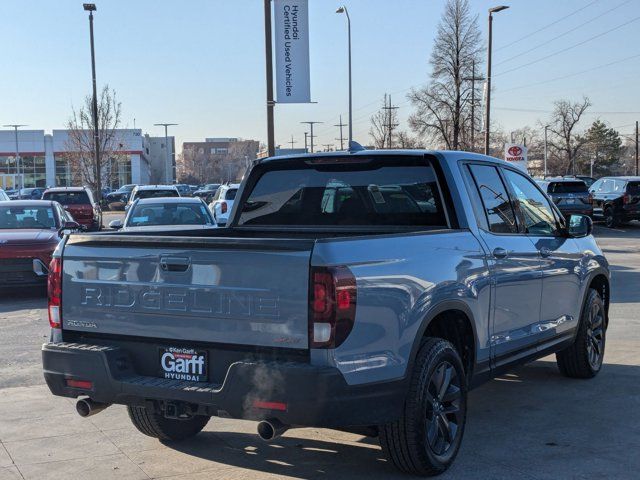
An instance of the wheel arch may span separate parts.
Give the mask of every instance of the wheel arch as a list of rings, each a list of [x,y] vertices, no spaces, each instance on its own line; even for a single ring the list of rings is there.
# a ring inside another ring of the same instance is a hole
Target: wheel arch
[[[454,346],[462,359],[468,383],[476,368],[478,345],[476,326],[471,308],[462,301],[451,300],[441,302],[434,306],[423,319],[413,344],[408,367],[408,372],[412,371],[416,356],[424,336],[435,336],[450,341]]]
[[[585,298],[588,293],[589,289],[595,289],[600,295],[604,303],[605,307],[605,325],[608,326],[609,318],[608,314],[609,310],[611,292],[610,294],[610,284],[609,277],[602,271],[596,271],[590,279],[588,287],[585,293]]]

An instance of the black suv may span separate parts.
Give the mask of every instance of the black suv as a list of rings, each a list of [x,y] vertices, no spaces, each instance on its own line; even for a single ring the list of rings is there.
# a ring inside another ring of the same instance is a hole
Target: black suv
[[[537,181],[538,184],[547,195],[552,199],[563,215],[567,218],[574,214],[593,216],[592,199],[586,183],[581,179],[574,177],[557,177]]]
[[[640,220],[640,177],[626,176],[628,177],[604,177],[596,181],[589,190],[593,198],[593,214],[595,219],[603,219],[607,227],[614,228],[621,224],[634,220]]]

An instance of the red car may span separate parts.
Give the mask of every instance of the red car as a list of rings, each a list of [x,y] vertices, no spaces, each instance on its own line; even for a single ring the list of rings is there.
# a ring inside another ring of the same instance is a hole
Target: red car
[[[15,200],[13,201],[0,201],[0,288],[7,287],[46,285],[49,264],[54,250],[59,242],[62,229],[79,229],[80,225],[74,221],[68,213],[56,202],[40,200]]]
[[[47,189],[43,194],[42,199],[58,202],[70,213],[73,219],[88,230],[93,231],[99,231],[102,224],[102,213],[99,204],[94,200],[92,192],[87,187],[57,187]]]

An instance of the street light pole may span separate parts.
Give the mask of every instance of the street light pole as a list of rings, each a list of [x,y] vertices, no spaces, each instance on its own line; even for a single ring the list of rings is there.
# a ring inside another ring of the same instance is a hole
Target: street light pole
[[[92,100],[93,112],[94,134],[95,161],[96,163],[95,171],[96,181],[96,197],[99,203],[102,197],[101,180],[100,150],[99,141],[98,108],[97,105],[97,87],[96,78],[95,57],[94,40],[93,17],[93,12],[97,10],[96,5],[91,3],[83,3],[83,9],[89,12],[90,38],[91,59],[92,73],[93,101]]]
[[[20,165],[21,161],[19,151],[18,128],[23,127],[28,125],[20,124],[10,124],[2,126],[6,127],[10,127],[14,129],[15,141],[15,163],[16,173],[18,177],[19,185],[18,184],[19,189],[24,188],[24,178],[20,174]]]
[[[267,102],[267,146],[268,156],[271,157],[275,155],[274,111],[275,102],[273,96],[273,64],[272,41],[272,25],[271,0],[264,0],[264,18],[265,40],[265,53]]]
[[[492,30],[493,14],[509,8],[508,6],[500,6],[489,9],[488,26],[487,72],[486,79],[487,81],[485,123],[485,139],[484,154],[489,156],[490,142],[490,109],[491,87],[491,73],[492,51]]]
[[[351,27],[350,18],[348,10],[346,6],[340,6],[336,11],[336,13],[344,13],[347,19],[348,35],[348,71],[349,93],[349,122],[348,128],[349,133],[348,146],[349,150],[352,150],[353,138],[353,118],[352,111],[353,113],[352,102],[352,61],[351,34]]]
[[[168,141],[168,126],[175,126],[179,124],[173,123],[157,123],[153,126],[164,126],[165,136],[165,181],[169,184],[169,179],[168,172],[171,171],[171,175],[173,178],[173,162],[170,161]],[[174,177],[171,181],[175,181]],[[167,168],[170,167],[170,170]]]

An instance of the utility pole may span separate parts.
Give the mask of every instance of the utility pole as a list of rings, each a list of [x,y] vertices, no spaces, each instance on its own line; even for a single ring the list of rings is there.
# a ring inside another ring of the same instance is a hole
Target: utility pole
[[[315,136],[313,133],[313,128],[314,124],[324,123],[325,122],[313,121],[305,121],[299,123],[311,125],[310,126],[310,136],[309,134],[310,140],[310,148],[311,153],[314,153],[314,140]]]
[[[333,144],[322,144],[325,148],[324,152],[329,152],[331,151],[331,147],[333,147]]]
[[[273,96],[273,78],[272,29],[271,0],[264,0],[265,42],[266,75],[267,103],[267,141],[268,157],[275,156],[275,143],[274,120],[274,108],[275,104]]]
[[[99,203],[102,199],[101,176],[99,133],[98,116],[96,74],[95,61],[94,39],[93,18],[93,12],[97,10],[95,4],[83,4],[83,9],[89,12],[90,36],[91,61],[92,71],[92,76],[93,98],[92,102],[93,110],[94,136],[95,159],[96,165],[95,170],[96,180],[96,197]]]
[[[15,141],[15,164],[16,172],[18,180],[18,190],[24,188],[24,170],[22,176],[20,174],[20,166],[21,161],[19,151],[18,132],[18,128],[23,127],[28,125],[20,124],[7,124],[9,125],[2,125],[7,128],[10,127],[14,129]]]
[[[471,151],[475,153],[475,124],[476,126],[475,118],[475,82],[485,80],[483,76],[476,77],[475,70],[475,60],[472,63],[472,76],[464,78],[465,81],[472,81],[471,100]]]
[[[340,131],[340,135],[339,139],[337,138],[335,139],[340,141],[340,150],[344,150],[343,141],[344,141],[343,132],[343,127],[347,126],[347,124],[343,124],[342,120],[342,116],[340,114],[339,118],[340,118],[339,124],[334,125],[335,127],[339,127]]]
[[[548,173],[547,170],[548,152],[547,133],[549,126],[550,125],[545,125],[544,128],[544,174],[543,178],[546,178]]]
[[[308,132],[304,132],[305,140],[305,153],[308,153],[308,137],[309,133]]]
[[[295,142],[296,143],[298,143],[294,140],[294,136],[292,134],[291,136],[291,140],[288,142],[287,143],[291,144],[291,149],[293,150]]]
[[[165,182],[170,183],[175,182],[175,176],[173,173],[174,169],[173,168],[174,161],[173,163],[170,159],[168,140],[168,127],[179,125],[175,123],[157,123],[153,126],[163,126],[165,131]],[[170,182],[170,176],[173,180]],[[172,150],[172,157],[174,153]],[[169,172],[171,172],[171,175],[169,176]]]
[[[385,106],[382,108],[387,111],[387,123],[383,126],[387,128],[388,136],[388,148],[391,149],[392,147],[392,134],[394,127],[398,126],[398,123],[393,123],[394,110],[396,110],[399,108],[397,106],[393,106],[391,100],[391,95],[388,96],[388,100],[389,102],[387,106],[387,96],[385,93]]]
[[[638,176],[638,122],[636,119],[636,176]]]

